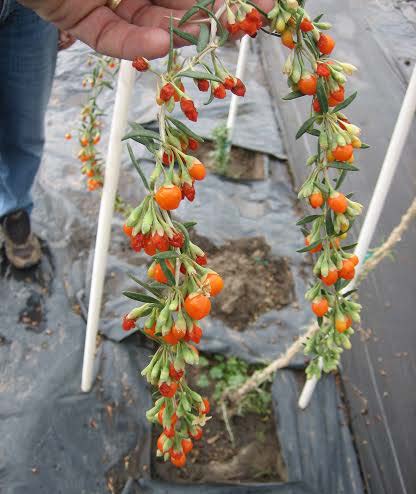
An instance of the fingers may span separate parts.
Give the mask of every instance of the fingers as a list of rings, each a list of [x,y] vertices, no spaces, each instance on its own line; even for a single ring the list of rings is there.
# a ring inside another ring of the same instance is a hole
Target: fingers
[[[169,51],[169,35],[166,30],[156,27],[144,27],[130,24],[106,7],[99,7],[93,11],[72,28],[69,32],[99,52],[107,55],[130,60],[137,56],[143,56],[150,59],[162,57]]]

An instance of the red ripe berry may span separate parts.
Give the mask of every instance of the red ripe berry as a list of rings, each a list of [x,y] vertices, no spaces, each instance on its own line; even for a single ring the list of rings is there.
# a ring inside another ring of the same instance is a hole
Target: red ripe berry
[[[142,57],[137,57],[133,59],[132,66],[137,70],[141,72],[147,71],[149,67],[149,64],[147,60]]]
[[[182,263],[180,267],[180,272],[185,275],[187,272],[185,267]]]
[[[200,410],[202,414],[206,415],[207,414],[209,413],[211,408],[210,405],[210,404],[207,398],[204,398],[202,399],[203,403]]]
[[[175,394],[178,386],[176,382],[172,382],[171,384],[164,382],[159,386],[159,390],[162,396],[170,398],[172,398]]]
[[[197,256],[196,259],[197,264],[201,265],[202,266],[206,265],[208,261],[207,258],[206,254],[205,254],[201,256]]]
[[[173,153],[170,155],[169,155],[165,152],[164,152],[162,157],[162,161],[164,165],[169,166],[172,162],[174,159]]]
[[[130,244],[132,249],[137,252],[140,252],[144,245],[144,238],[143,234],[139,233],[139,234],[131,238],[131,240]]]
[[[166,437],[171,438],[175,436],[175,428],[172,424],[170,428],[165,428],[163,429],[163,433],[164,433]]]
[[[321,109],[319,101],[316,97],[315,99],[314,97],[312,105],[315,112],[317,113],[321,113]]]
[[[316,72],[318,76],[326,78],[329,78],[331,74],[330,70],[327,64],[319,63],[321,64],[318,64]]]
[[[182,186],[182,192],[184,196],[185,197],[191,202],[194,200],[195,196],[195,190],[194,186],[187,183],[184,183]]]
[[[240,23],[231,23],[233,24],[227,23],[226,26],[226,28],[231,35],[236,34],[240,29]]]
[[[241,80],[237,78],[237,81],[234,86],[231,90],[232,93],[238,96],[242,97],[244,96],[246,92],[246,88],[244,84]]]
[[[321,33],[319,40],[317,44],[319,51],[323,54],[329,55],[333,50],[335,45],[335,42],[333,38],[328,34]]]
[[[223,82],[224,87],[228,90],[230,90],[234,87],[236,82],[232,76],[227,76]]]
[[[196,109],[192,100],[184,98],[182,98],[180,103],[182,111],[189,120],[196,122],[198,118],[198,113]]]
[[[180,98],[181,97],[179,93],[175,90],[173,97],[175,102],[179,102]],[[184,86],[182,82],[181,82],[176,86],[183,92],[185,92],[185,90]]]
[[[135,326],[135,320],[133,319],[128,319],[126,314],[126,316],[124,316],[122,323],[122,328],[124,331],[128,331],[132,330]]]
[[[152,242],[156,249],[162,252],[169,250],[170,243],[169,239],[166,234],[161,236],[157,233],[152,236]]]
[[[169,376],[175,381],[179,381],[182,377],[184,375],[184,371],[182,370],[176,370],[173,363],[171,362],[170,361],[169,368]]]
[[[123,230],[126,236],[131,237],[132,235],[133,227],[130,227],[126,224],[123,225]]]
[[[243,21],[240,22],[240,29],[250,36],[255,36],[257,33],[257,23],[252,21],[246,17]]]
[[[160,93],[160,99],[167,102],[168,101],[174,96],[175,92],[174,86],[170,83],[167,83],[161,88]]]
[[[191,436],[194,440],[198,440],[202,438],[203,432],[202,428],[198,426],[196,426],[194,430],[194,432],[190,431],[189,432],[190,438]]]
[[[150,256],[152,256],[156,254],[156,247],[153,242],[153,237],[149,236],[151,235],[146,235],[144,239],[143,246],[146,253],[147,254]]]
[[[247,19],[255,23],[259,29],[262,25],[262,19],[260,13],[254,7],[246,16]]]
[[[173,238],[169,239],[169,242],[172,247],[178,248],[182,248],[184,243],[184,238],[183,234],[179,232],[175,232],[172,237]]]
[[[195,325],[194,325],[189,335],[189,340],[193,341],[195,344],[199,344],[203,333],[201,328],[199,326]]]
[[[199,142],[194,139],[190,138],[188,138],[188,145],[190,150],[197,150],[199,146]]]
[[[213,93],[214,97],[218,99],[224,99],[226,96],[226,90],[223,84],[219,83],[214,86]]]
[[[313,30],[314,28],[313,24],[309,19],[305,18],[304,17],[300,25],[300,28],[302,32],[308,32]]]
[[[197,83],[198,89],[202,92],[206,92],[209,90],[210,86],[210,84],[208,80],[203,79],[199,79]]]

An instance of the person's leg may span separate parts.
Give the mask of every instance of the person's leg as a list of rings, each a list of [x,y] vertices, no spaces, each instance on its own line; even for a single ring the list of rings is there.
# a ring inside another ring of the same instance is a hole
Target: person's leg
[[[32,206],[30,190],[41,161],[44,142],[44,118],[52,84],[55,67],[58,42],[58,33],[55,27],[42,20],[33,12],[23,7],[14,0],[5,0],[9,13],[0,24],[0,199],[0,218],[22,209],[30,213]],[[27,218],[23,223],[27,224]]]

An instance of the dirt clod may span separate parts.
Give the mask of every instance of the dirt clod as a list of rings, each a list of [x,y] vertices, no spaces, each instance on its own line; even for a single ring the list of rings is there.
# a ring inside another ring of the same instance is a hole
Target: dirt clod
[[[216,271],[223,277],[225,285],[222,293],[214,299],[211,315],[224,321],[233,329],[243,331],[262,314],[273,309],[278,310],[294,302],[295,298],[293,279],[288,260],[282,257],[278,258],[272,256],[270,247],[263,237],[257,237],[245,238],[231,241],[217,248],[205,240],[198,237],[198,243],[207,253],[210,268]]]

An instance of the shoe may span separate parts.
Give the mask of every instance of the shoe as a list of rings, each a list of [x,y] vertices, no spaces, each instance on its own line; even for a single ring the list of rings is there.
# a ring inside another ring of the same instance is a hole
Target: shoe
[[[2,217],[1,222],[5,238],[5,249],[6,257],[13,266],[18,269],[26,269],[38,264],[41,258],[41,248],[38,238],[31,232],[30,219],[28,213],[24,210],[19,210]]]

